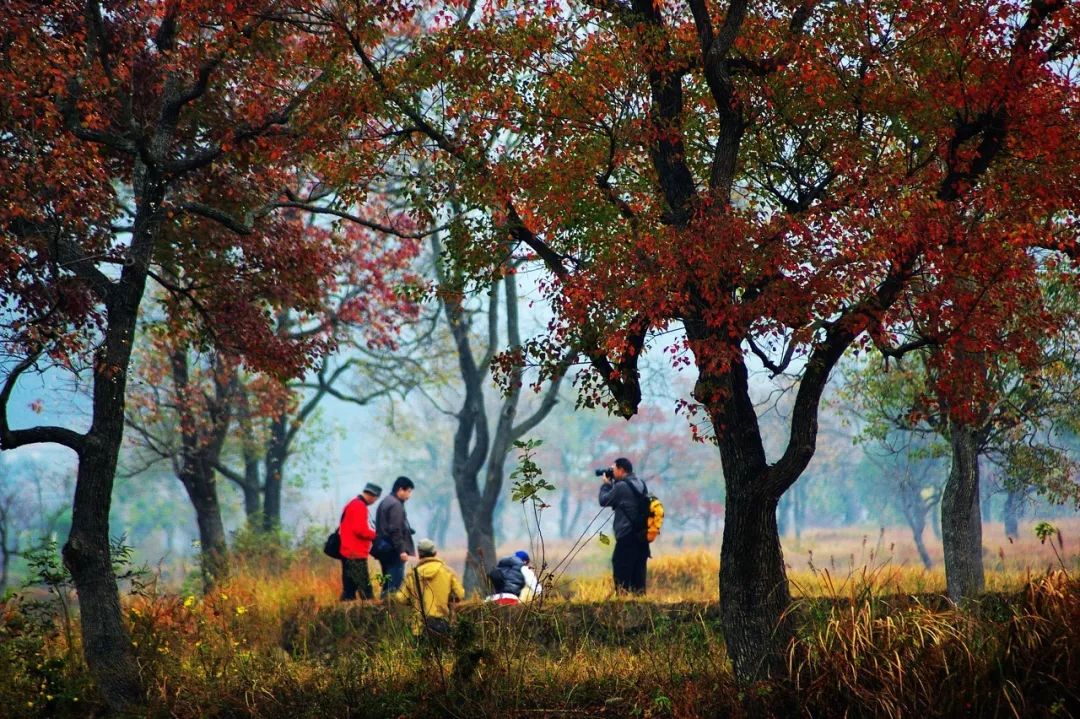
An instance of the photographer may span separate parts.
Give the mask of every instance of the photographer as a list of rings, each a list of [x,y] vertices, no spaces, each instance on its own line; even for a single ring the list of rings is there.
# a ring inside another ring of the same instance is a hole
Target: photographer
[[[604,477],[599,493],[599,504],[603,507],[611,507],[614,513],[613,528],[616,541],[612,559],[614,583],[617,591],[645,594],[647,561],[650,556],[649,544],[641,532],[640,499],[646,492],[646,485],[634,475],[631,462],[625,458],[618,458],[608,470],[597,470],[597,475]]]

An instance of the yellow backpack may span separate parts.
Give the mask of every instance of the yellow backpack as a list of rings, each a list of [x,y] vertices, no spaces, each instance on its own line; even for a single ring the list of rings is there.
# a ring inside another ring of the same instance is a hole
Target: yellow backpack
[[[639,530],[644,539],[651,543],[656,539],[661,530],[664,518],[664,506],[658,497],[649,493],[646,485],[644,493],[638,491],[631,483],[630,488],[638,496],[639,510]]]
[[[649,495],[649,508],[646,521],[645,536],[648,542],[653,542],[660,533],[664,519],[664,507],[661,501],[655,496]]]

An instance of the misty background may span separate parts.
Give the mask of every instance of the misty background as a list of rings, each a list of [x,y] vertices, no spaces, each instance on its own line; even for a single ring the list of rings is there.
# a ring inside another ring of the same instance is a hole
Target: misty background
[[[560,388],[558,404],[526,438],[542,441],[534,456],[555,491],[547,493],[539,527],[549,551],[556,554],[584,535],[591,548],[569,572],[595,572],[611,549],[598,542],[599,531],[610,532],[610,510],[597,507],[598,480],[593,471],[624,455],[666,506],[666,522],[653,556],[699,548],[718,552],[724,519],[724,488],[719,453],[713,445],[693,437],[713,430],[679,404],[692,394],[694,368],[674,369],[664,356],[671,346],[652,346],[647,357],[642,408],[630,422],[607,414],[603,409],[579,407],[573,369]],[[371,481],[388,490],[398,474],[411,477],[418,486],[406,508],[417,535],[433,537],[452,564],[463,564],[466,537],[450,469],[456,412],[461,404],[461,385],[445,338],[437,334],[422,345],[425,377],[416,389],[360,405],[326,396],[301,426],[285,471],[281,525],[293,544],[320,545],[346,502]],[[904,447],[865,436],[863,420],[842,391],[856,362],[849,360],[833,378],[821,418],[818,448],[806,473],[782,499],[777,516],[790,564],[805,532],[853,527],[882,543],[884,527],[901,563],[940,564],[938,501],[950,467],[947,446],[909,436]],[[160,568],[164,581],[177,584],[197,572],[198,536],[194,510],[168,461],[149,462],[126,440],[113,496],[110,533],[134,548],[136,561]],[[0,454],[0,529],[8,587],[16,587],[27,572],[23,553],[49,539],[62,544],[68,534],[76,458],[66,449],[52,445],[36,445]],[[87,426],[87,398],[78,373],[56,369],[21,378],[9,406],[12,427],[57,423],[80,430]],[[1077,514],[1072,504],[1052,504],[1030,489],[1009,487],[1000,469],[984,458],[980,501],[984,523],[1024,523]],[[773,458],[787,441],[787,406],[794,393],[789,378],[772,378],[759,365],[752,375],[761,423]],[[496,545],[500,555],[537,544],[536,522],[511,499],[512,472],[521,454],[515,449],[509,456],[495,516]],[[246,524],[242,494],[232,482],[217,478],[224,523],[232,539]],[[527,329],[536,330],[544,320],[534,296],[519,300]],[[498,415],[500,392],[488,378],[488,415]],[[519,414],[528,414],[540,401],[540,394],[526,388]],[[1073,437],[1058,438],[1072,450]],[[817,546],[829,539],[819,531]]]

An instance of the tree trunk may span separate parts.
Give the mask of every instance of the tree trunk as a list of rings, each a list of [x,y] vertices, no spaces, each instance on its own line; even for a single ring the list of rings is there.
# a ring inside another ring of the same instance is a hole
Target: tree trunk
[[[266,465],[262,525],[263,532],[271,533],[281,527],[281,520],[283,469],[288,454],[288,413],[282,412],[271,424],[270,437],[265,459]]]
[[[2,547],[2,558],[0,558],[0,597],[5,594],[7,586],[11,552],[7,549],[6,545]]]
[[[1026,492],[1022,489],[1009,489],[1003,509],[1003,517],[1004,531],[1007,537],[1016,540],[1019,536],[1019,532],[1018,525],[1023,513],[1023,503]]]
[[[982,527],[979,502],[978,440],[975,430],[965,425],[953,423],[950,428],[952,452],[952,463],[948,480],[944,488],[941,504],[941,518],[947,588],[949,597],[956,602],[973,597],[982,592],[985,584],[982,560]]]
[[[236,387],[236,376],[224,381],[217,374],[221,364],[220,355],[213,356],[211,364],[214,371],[215,393],[213,399],[207,398],[205,411],[210,421],[209,429],[201,431],[191,406],[182,398],[192,392],[188,359],[188,346],[181,344],[172,349],[171,358],[174,386],[179,399],[178,403],[182,441],[178,476],[188,495],[195,512],[200,535],[200,561],[204,592],[208,593],[217,582],[225,578],[228,572],[227,548],[214,474],[231,422],[231,400]]]
[[[8,505],[14,503],[5,498],[0,498],[0,597],[4,596],[7,585],[9,568],[11,555],[17,552],[18,544],[10,545],[8,537],[10,531],[15,532],[11,527],[11,513]]]
[[[131,304],[111,307],[105,345],[96,357],[93,398],[93,420],[80,453],[74,497],[71,529],[62,553],[78,594],[82,642],[87,665],[103,698],[115,711],[127,711],[139,705],[144,697],[137,664],[128,630],[123,621],[117,583],[110,556],[109,523],[112,490],[123,433],[124,401],[131,344],[134,333],[137,300]]]
[[[195,512],[199,530],[201,566],[204,593],[210,592],[213,586],[228,575],[229,568],[227,544],[213,472],[208,467],[201,471],[191,471],[181,478]]]
[[[560,492],[559,507],[559,535],[561,539],[568,539],[570,532],[570,491],[567,487]]]
[[[776,500],[753,493],[731,491],[731,481],[725,504],[725,522],[721,552],[720,599],[725,641],[736,676],[740,681],[749,682],[768,676],[777,676],[785,673],[784,656],[791,629],[784,615],[791,603],[776,521]]]
[[[466,525],[468,555],[466,559],[463,583],[467,595],[477,592],[486,593],[487,585],[487,572],[497,561],[492,514],[491,510],[466,513],[463,508],[462,514]]]
[[[245,459],[245,468],[244,477],[245,481],[241,486],[243,497],[246,522],[251,526],[259,522],[261,514],[261,504],[262,494],[260,485],[259,466],[257,458]]]
[[[911,530],[914,542],[923,564],[926,569],[932,569],[933,562],[928,552],[923,538],[927,515],[930,509],[922,495],[922,488],[921,484],[904,480],[898,488],[900,497],[900,510]]]
[[[788,451],[780,463],[771,467],[767,462],[756,411],[750,397],[747,370],[742,361],[734,358],[726,369],[718,372],[709,367],[702,368],[694,392],[695,398],[709,406],[713,426],[717,428],[717,441],[726,485],[724,525],[719,576],[721,617],[726,646],[736,679],[742,684],[785,674],[784,653],[793,633],[786,615],[791,603],[776,518],[780,496],[793,484],[812,455],[817,423],[805,435],[801,426],[796,434],[794,423]],[[816,401],[802,387],[796,402],[796,414],[802,418],[810,401],[816,413]],[[696,328],[688,326],[688,335]]]
[[[933,561],[928,552],[923,538],[925,527],[925,512],[914,519],[910,523],[913,539],[922,562],[925,568],[929,570],[933,565]]]
[[[238,406],[237,419],[240,430],[244,467],[243,478],[231,477],[241,488],[244,500],[245,517],[249,529],[261,528],[262,485],[260,475],[259,456],[256,446],[256,440],[251,418],[251,412],[248,395],[244,388],[238,390]]]
[[[110,557],[108,516],[115,469],[121,442],[122,394],[116,401],[115,421],[105,421],[118,426],[103,428],[95,422],[95,430],[88,437],[78,468],[71,531],[63,550],[64,562],[71,574],[78,594],[81,633],[86,663],[102,696],[113,710],[124,711],[137,707],[143,698],[138,668],[128,630],[123,621],[117,584]]]

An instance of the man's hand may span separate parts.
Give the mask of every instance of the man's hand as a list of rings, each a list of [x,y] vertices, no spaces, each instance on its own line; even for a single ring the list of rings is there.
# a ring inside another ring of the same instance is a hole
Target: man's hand
[[[399,556],[401,562],[406,562],[409,560],[409,556],[406,552],[402,552]]]

